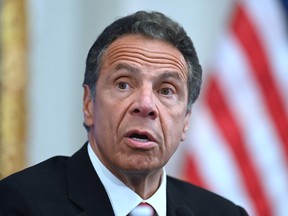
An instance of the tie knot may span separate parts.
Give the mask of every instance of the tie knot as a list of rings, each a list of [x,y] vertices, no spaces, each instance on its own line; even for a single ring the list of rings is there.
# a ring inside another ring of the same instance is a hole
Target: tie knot
[[[153,207],[149,204],[145,202],[143,202],[141,203],[137,206],[130,212],[129,216],[153,216],[155,215],[155,211]]]

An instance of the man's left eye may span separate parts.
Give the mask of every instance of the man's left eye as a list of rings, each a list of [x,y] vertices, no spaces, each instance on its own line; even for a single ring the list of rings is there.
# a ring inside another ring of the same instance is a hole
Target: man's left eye
[[[172,89],[170,88],[162,88],[162,90],[161,88],[159,92],[164,95],[170,95],[174,93]]]

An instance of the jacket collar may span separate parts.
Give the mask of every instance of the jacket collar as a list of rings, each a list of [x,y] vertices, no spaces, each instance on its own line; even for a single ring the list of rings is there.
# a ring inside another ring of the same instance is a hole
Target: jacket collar
[[[177,186],[175,182],[174,178],[167,176],[167,215],[172,216],[190,215],[193,216],[194,214],[193,210],[195,206],[195,208],[197,208],[193,202],[192,200],[187,199],[187,197],[183,196],[183,192],[180,191]],[[191,209],[191,207],[192,205],[193,209]]]
[[[90,161],[87,150],[87,142],[83,147],[70,158],[67,164],[67,173],[66,171],[68,186],[68,190],[69,198],[78,206],[84,211],[77,216],[107,215],[108,216],[114,216],[113,210],[107,194],[102,183],[101,182]]]

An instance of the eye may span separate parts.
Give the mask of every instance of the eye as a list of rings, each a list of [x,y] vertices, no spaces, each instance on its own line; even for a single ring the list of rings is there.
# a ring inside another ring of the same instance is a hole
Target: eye
[[[166,96],[174,94],[174,91],[170,88],[162,88],[162,90],[161,88],[159,92],[163,95],[168,95]]]
[[[117,87],[121,90],[125,90],[129,88],[130,87],[128,83],[124,82],[119,82],[118,84],[117,82]]]

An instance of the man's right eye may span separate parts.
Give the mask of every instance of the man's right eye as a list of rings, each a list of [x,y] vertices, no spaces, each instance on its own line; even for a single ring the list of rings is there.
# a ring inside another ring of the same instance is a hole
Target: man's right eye
[[[125,82],[119,82],[117,85],[120,90],[125,90],[129,88],[129,84]]]

